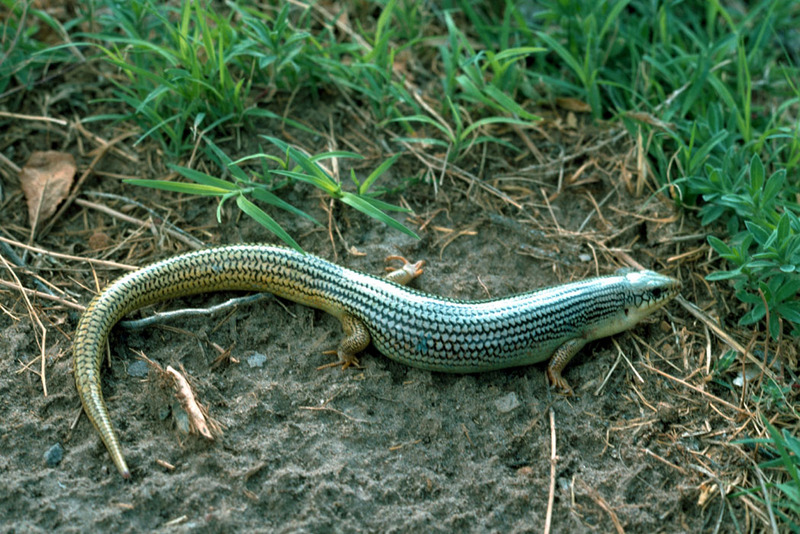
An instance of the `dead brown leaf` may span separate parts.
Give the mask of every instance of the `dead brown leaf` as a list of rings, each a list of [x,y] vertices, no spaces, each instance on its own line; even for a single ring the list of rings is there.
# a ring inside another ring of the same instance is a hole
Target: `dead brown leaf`
[[[46,220],[54,214],[59,204],[66,198],[73,183],[76,170],[76,166],[74,158],[71,154],[55,151],[33,152],[28,161],[20,173],[20,183],[28,204],[29,220],[31,228],[35,228],[41,222]]]

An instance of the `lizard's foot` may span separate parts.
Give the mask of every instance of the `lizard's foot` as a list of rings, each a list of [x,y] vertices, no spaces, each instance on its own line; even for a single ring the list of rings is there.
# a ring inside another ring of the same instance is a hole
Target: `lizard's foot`
[[[325,354],[332,354],[340,356],[340,359],[337,361],[322,365],[317,367],[316,370],[321,370],[340,366],[343,371],[350,367],[361,368],[359,364],[358,360],[355,356],[345,357],[343,359],[337,350],[330,350],[322,352]]]

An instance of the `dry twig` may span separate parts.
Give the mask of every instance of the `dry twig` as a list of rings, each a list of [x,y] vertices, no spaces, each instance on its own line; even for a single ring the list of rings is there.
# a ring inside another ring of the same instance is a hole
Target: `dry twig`
[[[46,376],[46,337],[47,331],[31,303],[20,281],[7,261],[2,255],[0,259],[4,265],[16,282],[18,288],[25,301],[31,319],[39,328],[41,332],[41,338],[36,337],[40,350],[41,365],[39,375],[41,380],[44,397],[48,396]]]
[[[190,423],[193,429],[209,440],[213,440],[214,437],[209,426],[210,422],[206,418],[206,411],[196,398],[192,388],[185,377],[171,366],[167,366],[166,371],[174,380],[174,386],[176,390],[176,396],[182,407],[189,417]]]

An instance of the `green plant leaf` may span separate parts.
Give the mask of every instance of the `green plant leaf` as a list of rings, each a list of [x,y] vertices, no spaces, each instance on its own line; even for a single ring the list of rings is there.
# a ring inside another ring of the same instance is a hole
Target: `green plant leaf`
[[[195,182],[209,186],[215,187],[229,191],[233,191],[238,189],[236,185],[232,183],[212,176],[193,169],[172,164],[167,164],[168,168]]]
[[[308,183],[317,187],[333,198],[340,198],[342,194],[340,188],[332,189],[326,180],[323,180],[305,173],[293,171],[273,170],[271,173],[292,178]]]
[[[378,209],[383,211],[387,211],[403,213],[409,213],[413,210],[386,202],[372,196],[360,196],[360,198],[368,202]]]
[[[484,92],[495,101],[505,110],[510,113],[512,113],[530,121],[539,121],[543,118],[529,112],[523,108],[504,92],[492,85],[488,85],[484,88]]]
[[[770,239],[772,232],[752,221],[744,221],[747,228],[753,236],[758,244],[764,247]]]
[[[760,301],[753,305],[750,311],[745,314],[740,318],[739,323],[740,326],[747,326],[755,323],[759,321],[764,318],[766,314],[766,310]]]
[[[173,182],[157,180],[135,179],[125,179],[124,182],[134,185],[156,189],[164,190],[188,194],[204,196],[222,196],[232,191],[227,188],[222,188],[210,185],[182,183],[183,182]]]
[[[248,182],[249,178],[245,171],[235,164],[228,155],[215,144],[212,140],[207,138],[206,141],[206,147],[216,158],[220,165],[222,167],[228,170],[234,178],[242,182]]]
[[[598,36],[601,38],[608,32],[611,27],[617,20],[621,12],[627,7],[631,0],[622,0],[613,3],[611,8],[605,19]]]
[[[515,61],[536,53],[547,52],[547,49],[542,47],[518,47],[514,48],[510,48],[502,50],[495,55],[495,60],[498,62],[511,61]]]
[[[784,213],[781,217],[778,223],[777,228],[777,238],[778,242],[782,244],[786,241],[790,234],[791,229],[790,224],[790,219],[787,213]]]
[[[245,197],[241,195],[236,198],[237,204],[242,211],[280,238],[284,242],[299,252],[305,253],[299,245],[275,220]]]
[[[570,67],[581,82],[586,86],[588,82],[589,76],[585,70],[581,62],[551,36],[543,32],[536,32],[537,37],[546,43],[549,48],[551,49]]]
[[[350,206],[379,221],[383,222],[389,226],[406,234],[416,239],[420,239],[418,235],[388,215],[372,204],[371,199],[367,197],[360,197],[345,191],[340,201]]]
[[[358,193],[362,195],[367,192],[375,181],[379,177],[391,167],[402,154],[401,153],[397,153],[381,163],[358,187]]]
[[[323,225],[310,215],[296,207],[283,200],[264,188],[256,187],[251,192],[253,197],[264,202],[289,212],[293,214],[307,219],[318,226],[322,226]]]
[[[273,171],[279,174],[290,175],[297,178],[312,184],[334,197],[339,198],[341,194],[341,186],[308,156],[284,142],[276,138],[263,135],[261,137],[276,145],[301,167],[306,172],[306,176],[299,173],[293,173],[291,174],[287,171]]]
[[[437,122],[433,119],[424,115],[412,115],[414,116],[402,117],[391,120],[390,122],[419,122],[430,125],[438,129],[445,134],[445,135],[453,144],[457,141],[454,133],[448,125],[444,125]]]
[[[765,171],[759,155],[754,155],[751,159],[749,170],[750,170],[751,190],[751,194],[755,195],[756,192],[761,192],[764,183]]]
[[[792,457],[787,450],[787,445],[786,440],[778,431],[767,419],[762,413],[762,422],[766,427],[775,447],[778,451],[784,467],[794,482],[796,487],[800,488],[800,477],[798,474],[798,469],[796,464],[798,457]]]
[[[788,320],[800,325],[800,302],[793,302],[789,303],[784,303],[777,306],[776,311],[782,316]]]
[[[360,154],[348,151],[331,151],[308,157],[308,159],[313,162],[320,161],[326,159],[338,158],[341,157],[357,159],[361,160],[366,159]]]
[[[706,275],[705,279],[709,281],[718,281],[736,278],[742,275],[740,267],[731,271],[719,271],[711,273]]]
[[[774,172],[767,181],[763,194],[764,202],[769,203],[774,202],[778,195],[783,191],[786,179],[786,173],[782,170]]]
[[[718,238],[712,235],[708,235],[707,239],[712,248],[722,257],[726,259],[733,255],[730,247],[724,242]]]
[[[400,142],[422,144],[427,144],[444,147],[446,148],[452,145],[442,140],[433,138],[425,138],[403,137],[399,137],[394,139],[396,142]]]

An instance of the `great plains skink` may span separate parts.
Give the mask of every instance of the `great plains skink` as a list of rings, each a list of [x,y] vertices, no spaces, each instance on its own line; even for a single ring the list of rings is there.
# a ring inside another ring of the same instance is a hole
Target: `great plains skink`
[[[640,271],[589,279],[502,298],[475,301],[455,300],[427,294],[402,285],[421,273],[421,263],[408,263],[385,279],[344,268],[320,258],[278,246],[255,244],[225,246],[187,253],[151,265],[121,277],[94,298],[79,321],[74,341],[74,378],[85,412],[99,433],[122,477],[131,477],[101,392],[100,371],[104,346],[113,325],[124,315],[146,305],[176,297],[221,290],[239,290],[268,292],[325,311],[340,319],[345,335],[336,352],[345,368],[371,341],[381,353],[401,363],[433,371],[457,373],[482,372],[550,360],[546,374],[553,385],[567,393],[572,392],[560,373],[574,354],[589,341],[627,330],[676,296],[681,286],[677,280],[651,271]]]

